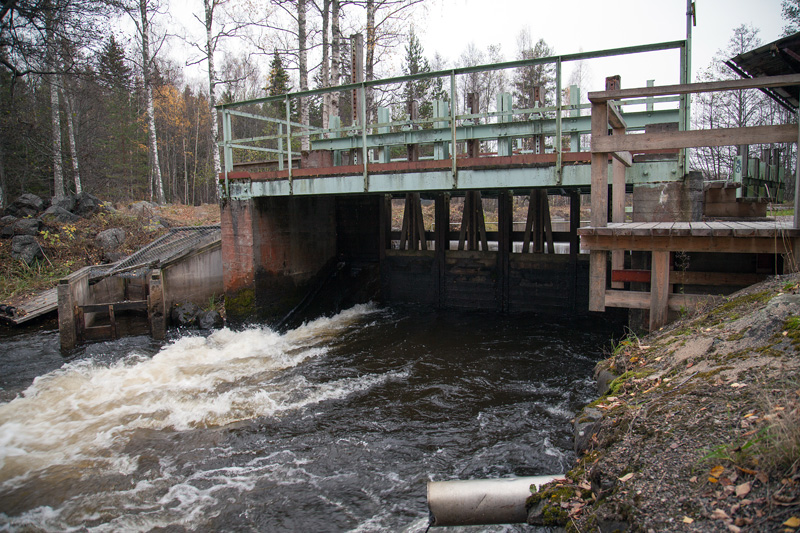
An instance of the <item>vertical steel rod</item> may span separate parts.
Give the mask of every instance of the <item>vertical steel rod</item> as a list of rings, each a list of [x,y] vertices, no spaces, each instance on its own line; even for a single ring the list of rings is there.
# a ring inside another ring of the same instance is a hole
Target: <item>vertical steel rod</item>
[[[369,191],[368,163],[367,134],[367,123],[366,92],[366,88],[363,81],[359,90],[359,97],[361,101],[361,116],[362,142],[363,171],[364,185],[364,193]]]
[[[556,138],[554,143],[554,147],[556,151],[556,182],[559,186],[562,181],[562,141],[561,137],[562,133],[562,117],[561,82],[561,68],[562,70],[561,56],[559,56],[556,61]]]
[[[291,126],[290,99],[288,94],[285,99],[286,125],[287,149],[288,180],[289,184],[289,192],[291,196],[293,193],[293,178],[292,169],[293,165],[292,158],[291,131]]]
[[[458,185],[457,166],[457,149],[456,142],[457,138],[456,125],[456,107],[457,100],[456,89],[455,70],[452,70],[450,77],[451,99],[450,117],[452,137],[451,155],[452,161],[452,167],[453,189],[456,189]]]

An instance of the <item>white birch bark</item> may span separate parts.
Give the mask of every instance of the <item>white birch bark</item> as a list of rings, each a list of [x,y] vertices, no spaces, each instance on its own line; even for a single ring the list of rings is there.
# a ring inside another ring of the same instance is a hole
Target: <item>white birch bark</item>
[[[61,94],[65,104],[68,132],[68,138],[72,163],[73,175],[76,195],[82,192],[82,186],[79,168],[78,154],[75,137],[74,124],[71,101],[62,87]]]
[[[155,122],[154,101],[152,87],[151,70],[150,66],[151,60],[149,46],[149,22],[147,10],[147,0],[139,0],[139,7],[141,23],[140,29],[142,42],[142,67],[146,101],[146,106],[149,135],[149,149],[151,154],[152,174],[154,182],[153,187],[159,204],[164,204],[164,194],[162,177],[160,167]]]
[[[206,51],[208,66],[209,101],[211,125],[212,147],[212,153],[215,182],[216,183],[221,172],[221,164],[219,148],[217,144],[219,137],[219,131],[218,114],[215,108],[216,102],[216,76],[214,58],[216,43],[213,37],[212,32],[214,9],[214,0],[203,0],[205,11],[206,45]],[[219,197],[219,187],[214,187],[215,195],[218,201]]]
[[[308,90],[307,39],[306,14],[307,8],[306,0],[298,0],[297,4],[298,14],[298,32],[299,72],[300,90],[304,91]],[[300,98],[300,122],[305,125],[309,125],[309,111],[307,98]],[[309,135],[305,134],[301,138],[301,150],[306,151],[310,149]]]

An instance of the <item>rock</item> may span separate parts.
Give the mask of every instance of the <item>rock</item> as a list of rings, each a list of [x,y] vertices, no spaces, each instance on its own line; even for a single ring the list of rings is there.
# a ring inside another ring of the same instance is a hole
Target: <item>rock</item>
[[[69,223],[74,222],[80,219],[80,217],[71,212],[67,209],[58,205],[53,205],[42,213],[42,218],[46,220],[50,220],[62,223]]]
[[[51,207],[58,207],[67,211],[71,213],[75,210],[76,204],[76,200],[73,195],[69,195],[61,199],[56,200],[55,197],[51,202]]]
[[[595,465],[592,469],[589,476],[591,484],[591,489],[597,500],[601,500],[611,494],[617,483],[616,477],[610,476],[603,472],[599,465]]]
[[[96,235],[95,240],[96,246],[106,252],[113,252],[124,243],[126,236],[124,229],[119,228],[112,228],[101,232]]]
[[[12,242],[12,249],[11,254],[13,259],[21,259],[29,266],[39,259],[43,259],[44,255],[41,248],[33,235],[18,235],[13,237]]]
[[[99,210],[102,204],[99,198],[86,192],[81,192],[75,196],[76,206],[75,204],[74,213],[80,216],[85,216],[90,215]]]
[[[31,193],[24,193],[17,198],[13,203],[6,208],[5,214],[19,217],[34,216],[45,209],[45,203],[43,199]]]
[[[599,409],[587,407],[576,417],[574,424],[574,451],[579,454],[583,453],[587,449],[591,448],[592,437],[595,432],[595,427],[603,419],[603,414]]]
[[[180,327],[188,327],[195,326],[197,323],[198,317],[202,312],[196,304],[189,302],[175,306],[171,311],[170,317],[172,322]]]
[[[115,263],[125,258],[126,254],[118,252],[105,252],[103,255],[103,259],[105,263]]]
[[[16,222],[18,218],[12,215],[7,215],[0,218],[0,235],[5,238],[13,237],[13,227]]]
[[[154,212],[157,205],[150,202],[144,201],[141,201],[131,204],[128,208],[130,211],[139,216],[145,216],[150,217]]]
[[[214,329],[219,328],[223,326],[223,322],[222,318],[218,312],[214,310],[203,312],[198,316],[197,321],[197,325],[202,329]]]
[[[598,367],[595,371],[595,377],[597,384],[597,389],[598,395],[603,396],[609,391],[611,382],[618,377],[618,376],[607,370]]]
[[[13,226],[13,235],[21,235],[38,236],[42,226],[42,220],[38,218],[24,218],[16,221]]]

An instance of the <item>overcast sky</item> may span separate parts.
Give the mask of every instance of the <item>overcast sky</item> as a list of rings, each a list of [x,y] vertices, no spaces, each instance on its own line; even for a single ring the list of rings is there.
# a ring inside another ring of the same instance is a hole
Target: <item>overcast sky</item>
[[[568,0],[564,2],[524,0],[435,0],[427,2],[427,13],[417,21],[420,38],[428,57],[437,51],[445,58],[455,62],[471,40],[480,49],[500,43],[506,60],[516,59],[516,39],[522,29],[529,26],[533,39],[543,38],[559,54],[565,54],[685,39],[686,33],[686,0]],[[780,0],[696,0],[697,25],[693,29],[693,73],[708,66],[717,50],[725,47],[735,28],[742,24],[752,25],[760,30],[759,36],[764,44],[781,37],[783,25]],[[600,60],[589,63],[594,90],[602,89],[605,76],[621,74],[623,87],[643,86],[647,79],[655,79],[658,85],[678,82],[679,56],[677,51],[628,56],[625,60]],[[564,82],[568,77],[572,68],[564,66]]]

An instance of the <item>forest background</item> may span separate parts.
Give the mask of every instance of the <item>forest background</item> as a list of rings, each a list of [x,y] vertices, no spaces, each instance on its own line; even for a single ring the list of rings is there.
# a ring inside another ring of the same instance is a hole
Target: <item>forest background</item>
[[[454,61],[425,51],[415,32],[436,2],[417,0],[195,0],[196,12],[171,13],[161,0],[3,0],[0,17],[0,208],[24,191],[55,199],[84,190],[116,203],[145,199],[162,203],[200,204],[217,201],[220,165],[218,117],[213,105],[348,83],[350,79],[350,34],[365,35],[365,80],[510,60],[552,56],[558,52],[527,28],[516,34],[516,49],[508,55],[498,43],[480,48],[465,36],[463,53]],[[796,119],[756,90],[722,96],[714,94],[697,97],[693,103],[694,127],[731,127],[784,122]],[[555,98],[554,67],[538,66],[482,73],[462,79],[458,92],[477,92],[491,109],[497,92],[512,92],[516,109],[530,107],[535,85],[544,88],[545,102]],[[434,99],[451,100],[447,84],[411,82],[390,91],[376,91],[368,96],[368,113],[374,117],[378,106],[390,107],[395,115],[402,114],[408,100],[418,100],[423,117]],[[743,20],[710,63],[695,70],[697,81],[735,77],[721,61],[761,45],[758,28]],[[350,95],[344,91],[339,97],[313,97],[296,101],[291,110],[294,122],[326,126],[330,115],[350,116]],[[695,150],[692,164],[711,178],[728,178],[735,153],[729,148]],[[784,34],[795,33],[800,25],[800,0],[782,0],[779,14],[785,23]],[[584,96],[595,76],[590,66],[578,61],[563,81],[578,86]],[[253,107],[260,114],[282,116],[280,106],[265,104]],[[794,147],[783,147],[787,168],[794,161]],[[195,31],[189,32],[182,25],[195,24]],[[205,76],[201,83],[196,74],[200,68]]]

